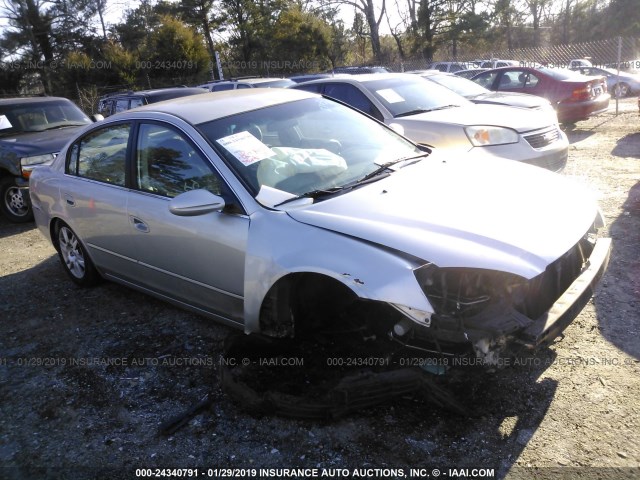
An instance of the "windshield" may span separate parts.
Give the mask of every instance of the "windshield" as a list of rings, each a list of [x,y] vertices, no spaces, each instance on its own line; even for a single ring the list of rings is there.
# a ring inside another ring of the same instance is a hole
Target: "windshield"
[[[419,76],[405,74],[401,77],[386,78],[379,80],[368,81],[363,84],[387,109],[395,117],[413,113],[470,104],[468,100],[449,89],[428,81]]]
[[[458,76],[450,75],[430,75],[425,78],[448,88],[458,94],[466,97],[480,95],[490,91],[472,81]]]
[[[27,101],[20,103],[5,105],[0,105],[0,135],[31,132],[38,132],[51,129],[89,124],[91,120],[78,108],[70,102],[61,101],[49,101],[35,102]]]
[[[423,154],[422,150],[388,128],[354,110],[325,98],[311,98],[273,106],[204,123],[197,126],[200,131],[217,150],[255,198],[262,192],[276,190],[286,195],[279,200],[320,190],[334,189],[349,186],[390,162]]]

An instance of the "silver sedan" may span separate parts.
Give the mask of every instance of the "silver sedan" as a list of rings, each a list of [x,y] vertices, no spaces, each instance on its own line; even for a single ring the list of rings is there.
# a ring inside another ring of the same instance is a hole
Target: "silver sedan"
[[[334,78],[327,78],[307,82],[290,87],[317,93],[321,93],[344,102],[374,117],[395,129],[415,142],[446,151],[449,157],[471,157],[481,161],[490,157],[499,157],[531,164],[555,171],[561,171],[566,164],[569,144],[566,135],[560,130],[555,112],[551,108],[546,111],[500,105],[477,105],[451,90],[415,75],[391,73]]]
[[[80,286],[92,286],[102,278],[119,282],[247,332],[282,337],[296,337],[320,331],[365,338],[431,355],[468,355],[493,365],[514,345],[534,348],[555,338],[577,316],[607,264],[610,239],[596,237],[602,220],[593,197],[580,186],[547,170],[495,158],[483,162],[449,159],[419,147],[387,127],[340,103],[298,90],[251,90],[202,94],[152,105],[116,115],[85,129],[64,148],[51,166],[36,169],[31,177],[31,193],[37,226],[52,242],[69,277]]]

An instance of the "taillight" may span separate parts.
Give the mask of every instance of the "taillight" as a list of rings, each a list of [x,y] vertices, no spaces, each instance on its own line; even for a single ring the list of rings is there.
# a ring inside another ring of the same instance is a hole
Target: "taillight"
[[[591,94],[591,87],[588,85],[581,87],[573,90],[571,96],[571,100],[578,101],[584,100],[588,100],[590,98]]]

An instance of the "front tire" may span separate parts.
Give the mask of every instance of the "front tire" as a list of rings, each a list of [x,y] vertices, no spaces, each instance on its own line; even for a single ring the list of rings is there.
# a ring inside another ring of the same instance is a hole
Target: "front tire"
[[[27,190],[17,186],[13,177],[9,176],[0,179],[0,209],[5,217],[10,221],[14,223],[26,223],[33,220],[33,214]]]
[[[64,223],[60,223],[55,230],[56,243],[58,254],[65,271],[76,284],[83,287],[89,287],[95,285],[99,282],[100,277],[93,263],[79,239],[70,227]]]

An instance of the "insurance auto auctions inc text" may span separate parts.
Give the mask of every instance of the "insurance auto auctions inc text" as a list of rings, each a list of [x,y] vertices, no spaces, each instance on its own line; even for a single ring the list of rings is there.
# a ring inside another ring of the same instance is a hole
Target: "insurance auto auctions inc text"
[[[328,478],[332,479],[343,478],[425,478],[490,479],[495,478],[495,468],[449,468],[445,469],[433,468],[368,468],[270,468],[250,469],[231,469],[225,468],[208,470],[214,478],[276,478],[280,479],[285,478],[301,479],[316,478]]]

